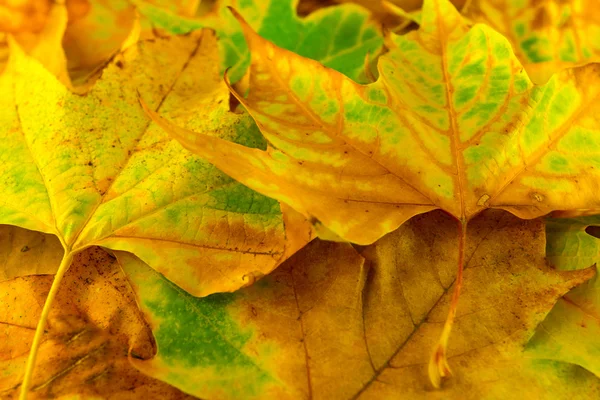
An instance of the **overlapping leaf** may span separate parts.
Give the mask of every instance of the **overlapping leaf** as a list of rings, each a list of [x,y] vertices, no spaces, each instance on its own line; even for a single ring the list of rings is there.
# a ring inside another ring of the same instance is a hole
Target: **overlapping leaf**
[[[382,44],[381,32],[375,21],[371,20],[366,10],[354,5],[347,5],[323,9],[305,18],[299,18],[296,14],[296,6],[299,0],[253,0],[249,1],[229,0],[219,0],[212,11],[200,18],[191,18],[177,17],[174,13],[141,0],[135,2],[143,14],[158,26],[175,33],[182,33],[205,27],[214,28],[219,38],[222,71],[229,68],[228,75],[232,82],[238,81],[243,75],[248,66],[250,56],[240,26],[227,8],[232,6],[245,17],[250,25],[262,36],[289,50],[306,57],[317,60],[357,81],[367,81],[364,73],[365,57],[369,53],[373,59],[373,54],[379,50]]]
[[[286,237],[279,205],[233,181],[202,160],[192,155],[147,121],[138,103],[136,89],[152,107],[161,109],[191,127],[211,129],[230,119],[227,94],[221,84],[215,85],[215,44],[212,36],[199,33],[187,37],[156,40],[132,48],[105,70],[102,77],[87,96],[74,96],[39,64],[15,48],[12,71],[1,76],[0,139],[0,183],[3,189],[0,204],[0,222],[56,235],[69,253],[94,245],[133,252],[174,282],[195,295],[234,290],[270,270],[307,240]],[[252,127],[237,119],[218,133],[251,146],[261,146],[261,140]],[[203,115],[194,115],[194,105],[204,110]]]
[[[89,89],[92,77],[96,77],[97,73],[122,47],[132,40],[134,35],[135,9],[127,0],[109,0],[103,1],[71,0],[66,2],[30,1],[2,6],[0,20],[0,32],[8,31],[13,39],[29,54],[41,62],[64,83],[81,93]],[[0,58],[0,71],[8,57],[8,50]]]
[[[528,344],[527,352],[530,356],[545,359],[555,360],[577,364],[600,377],[600,344],[598,340],[600,336],[600,280],[597,274],[593,279],[574,289],[560,299],[546,318],[539,326],[536,333]],[[586,233],[586,228],[600,225],[600,216],[565,219],[549,219],[547,223],[548,240],[547,253],[550,262],[560,270],[572,270],[596,266],[600,266],[600,240]]]
[[[173,127],[163,120],[161,124],[186,146],[238,180],[260,192],[288,204],[310,219],[318,220],[342,238],[357,243],[371,243],[412,216],[439,207],[464,221],[488,207],[505,209],[522,218],[533,218],[557,209],[600,208],[600,142],[597,138],[600,90],[598,69],[596,65],[564,72],[543,86],[533,86],[505,38],[487,26],[477,25],[470,29],[447,0],[426,0],[420,29],[405,36],[390,35],[390,52],[379,59],[380,79],[373,84],[362,86],[319,64],[274,46],[243,25],[253,55],[249,98],[238,97],[251,113],[273,148],[266,152],[248,148]]]
[[[528,382],[526,394],[541,398],[557,389],[564,394],[600,388],[600,381],[583,371],[572,370],[567,366],[543,363],[532,366],[522,359],[521,350],[535,327],[558,298],[570,288],[594,274],[591,270],[558,273],[544,265],[543,252],[544,243],[543,224],[539,221],[521,221],[507,213],[494,211],[472,221],[472,240],[467,250],[464,293],[456,324],[457,333],[449,348],[449,359],[457,378],[440,392],[429,392],[426,371],[430,347],[441,329],[455,274],[451,249],[456,248],[456,238],[446,232],[455,225],[450,217],[439,212],[418,217],[363,251],[361,257],[347,244],[315,241],[258,283],[232,294],[218,294],[200,299],[189,296],[131,255],[118,253],[118,258],[133,283],[140,305],[156,336],[158,352],[153,361],[133,361],[144,372],[202,398],[405,398],[466,398],[502,398],[513,391],[516,383]],[[570,378],[578,378],[577,385],[570,385]]]
[[[60,242],[56,236],[28,230],[8,225],[0,225],[0,282],[6,280],[21,276],[44,274],[51,274],[55,273],[63,256],[64,250]]]
[[[510,40],[517,55],[532,78],[537,83],[545,83],[554,73],[566,68],[582,65],[600,60],[600,10],[594,0],[576,0],[546,1],[526,0],[522,1],[504,0],[474,0],[469,2],[463,13],[474,21],[487,24],[506,36]]]
[[[190,397],[164,383],[143,375],[129,363],[128,355],[141,358],[150,358],[153,354],[153,341],[149,328],[144,322],[136,305],[133,294],[116,262],[99,248],[91,248],[77,256],[58,295],[39,354],[40,363],[29,398],[34,399],[62,398],[68,395],[78,395],[84,398],[110,398],[129,399],[142,398],[185,399]],[[0,396],[4,399],[16,398],[26,359],[43,303],[52,282],[52,276],[30,276],[0,283],[0,325],[4,339],[0,344]]]

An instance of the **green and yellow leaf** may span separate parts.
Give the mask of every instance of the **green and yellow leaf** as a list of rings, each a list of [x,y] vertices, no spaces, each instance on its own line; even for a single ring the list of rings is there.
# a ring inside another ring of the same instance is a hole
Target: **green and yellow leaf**
[[[309,239],[286,237],[284,218],[276,201],[266,198],[225,176],[208,163],[189,153],[155,126],[150,125],[138,103],[136,89],[153,108],[161,110],[191,128],[207,130],[215,129],[215,133],[250,146],[265,146],[252,124],[228,112],[228,93],[217,77],[215,37],[200,32],[187,37],[157,39],[129,49],[104,71],[102,77],[86,96],[74,95],[37,62],[24,54],[15,46],[11,69],[0,77],[0,91],[4,94],[0,100],[0,180],[3,192],[0,201],[0,222],[57,236],[68,253],[75,253],[93,245],[132,252],[190,293],[201,296],[219,291],[232,291],[267,273]],[[204,110],[204,114],[195,114],[196,107]]]
[[[151,358],[154,352],[152,335],[135,303],[132,291],[117,263],[105,252],[98,248],[90,248],[77,256],[56,299],[56,306],[51,313],[39,354],[39,364],[28,399],[61,398],[77,394],[81,398],[126,399],[151,398],[170,399],[187,399],[191,398],[173,387],[142,374],[130,364],[128,357]],[[0,328],[4,339],[0,343],[0,398],[7,399],[17,398],[25,364],[41,309],[54,277],[41,275],[18,278],[0,283]]]
[[[378,66],[380,77],[374,84],[359,85],[337,72],[276,46],[260,37],[242,22],[253,57],[250,75],[250,92],[247,98],[236,94],[252,115],[272,147],[265,151],[249,148],[175,127],[164,120],[160,124],[188,148],[249,187],[289,205],[311,220],[317,220],[343,239],[360,244],[372,243],[416,214],[439,208],[462,220],[468,220],[486,208],[505,209],[522,218],[535,218],[557,209],[600,208],[600,142],[596,136],[600,112],[600,74],[596,65],[567,71],[556,76],[543,86],[533,86],[504,36],[481,24],[470,28],[447,0],[427,0],[424,5],[421,28],[404,36],[389,35],[389,52],[380,58]]]
[[[599,390],[600,381],[588,372],[557,363],[539,362],[533,367],[522,355],[522,347],[557,299],[575,285],[589,279],[593,271],[557,272],[546,266],[543,256],[544,234],[542,221],[522,221],[502,211],[491,211],[475,219],[471,227],[473,241],[468,245],[462,305],[457,316],[455,336],[449,347],[449,360],[457,377],[439,392],[430,391],[426,373],[431,343],[436,339],[443,324],[456,272],[451,250],[457,246],[457,237],[446,233],[456,223],[441,211],[419,216],[358,254],[350,245],[316,240],[256,284],[231,294],[216,294],[201,299],[190,296],[130,254],[116,254],[133,285],[139,304],[155,334],[158,350],[156,357],[145,361],[132,360],[141,371],[201,398],[239,399],[266,398],[291,399],[384,398],[505,399],[507,394],[514,393],[515,384],[528,383],[524,392],[534,398],[543,398],[558,389],[564,395],[583,390]]]
[[[595,0],[566,0],[556,1],[520,0],[471,0],[463,11],[466,16],[476,22],[485,23],[504,35],[510,40],[517,55],[535,83],[546,83],[553,74],[567,68],[598,62],[600,58],[600,11]]]
[[[370,18],[367,10],[352,4],[322,9],[302,19],[296,15],[297,0],[252,0],[248,1],[230,0],[218,0],[212,11],[199,18],[178,17],[171,11],[140,0],[135,2],[142,13],[156,25],[173,33],[186,33],[200,28],[207,27],[214,29],[219,37],[221,71],[228,70],[229,79],[233,82],[238,81],[244,74],[250,62],[250,56],[242,30],[227,7],[232,7],[245,17],[248,23],[262,36],[284,48],[306,57],[317,60],[327,66],[336,70],[357,81],[365,82],[369,78],[364,74],[365,56],[370,55],[371,59],[380,50],[383,40],[378,24]]]

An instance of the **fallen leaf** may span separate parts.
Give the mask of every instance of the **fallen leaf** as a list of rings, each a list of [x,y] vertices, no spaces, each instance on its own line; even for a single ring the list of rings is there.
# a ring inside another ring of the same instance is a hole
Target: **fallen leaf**
[[[151,358],[154,351],[152,336],[137,307],[130,287],[117,263],[103,250],[95,247],[82,252],[76,257],[56,298],[56,305],[50,315],[49,322],[39,353],[39,366],[33,380],[33,385],[28,398],[35,399],[46,399],[76,394],[84,398],[123,399],[156,398],[167,399],[186,399],[191,397],[164,383],[141,374],[129,363],[128,354],[141,358]],[[0,343],[0,396],[4,399],[16,398],[27,356],[41,310],[53,280],[53,276],[28,276],[0,283],[0,328],[5,339]]]
[[[250,62],[250,55],[239,25],[227,7],[233,7],[246,18],[248,22],[260,35],[284,48],[306,57],[317,60],[325,65],[338,71],[357,81],[365,82],[369,79],[364,72],[365,56],[377,54],[382,44],[382,36],[377,23],[369,18],[369,13],[363,8],[350,4],[322,9],[302,19],[296,15],[297,0],[252,0],[248,1],[228,0],[217,1],[212,11],[199,18],[178,17],[174,13],[141,0],[134,0],[140,11],[156,25],[170,32],[181,34],[205,27],[214,29],[219,37],[220,59],[222,72],[227,69],[229,78],[233,82],[237,82],[244,74]]]
[[[575,0],[545,1],[529,0],[523,1],[501,0],[471,0],[463,11],[466,16],[474,21],[487,24],[504,35],[511,41],[513,48],[534,82],[539,83],[546,83],[553,74],[563,69],[600,61],[600,12],[594,0]]]
[[[272,147],[266,151],[250,149],[215,138],[177,128],[163,120],[161,125],[187,147],[236,179],[261,193],[284,202],[311,220],[317,220],[344,240],[368,245],[416,214],[440,208],[464,222],[488,207],[505,209],[522,218],[535,218],[556,209],[599,209],[600,169],[597,163],[600,143],[595,137],[599,103],[598,66],[566,71],[543,86],[533,86],[514,55],[507,40],[487,26],[479,25],[470,28],[447,0],[428,0],[424,4],[421,28],[404,36],[389,35],[389,47],[393,48],[379,60],[380,79],[373,84],[359,85],[320,64],[282,49],[261,38],[242,22],[252,53],[249,97],[235,94],[253,116]]]
[[[55,274],[58,267],[63,256],[64,251],[60,242],[56,236],[28,230],[8,225],[0,225],[0,282],[22,276],[44,274]]]
[[[589,279],[594,271],[558,272],[544,265],[544,225],[540,220],[522,221],[501,210],[486,212],[472,222],[472,239],[466,251],[468,261],[465,273],[463,303],[456,320],[457,339],[450,344],[449,353],[457,377],[439,392],[431,392],[425,378],[430,344],[439,333],[455,276],[454,260],[446,251],[456,247],[457,239],[445,232],[455,224],[450,217],[438,211],[414,218],[398,230],[363,250],[361,257],[349,244],[314,241],[273,272],[254,285],[231,294],[216,294],[201,299],[192,297],[176,287],[132,255],[117,253],[118,259],[132,282],[139,304],[155,334],[158,350],[154,359],[143,361],[133,360],[135,366],[144,372],[199,397],[227,399],[242,398],[314,399],[361,398],[508,398],[504,397],[477,397],[481,395],[515,393],[511,382],[528,383],[523,392],[538,398],[551,394],[560,386],[560,393],[576,393],[581,390],[599,390],[600,381],[585,372],[541,361],[529,368],[522,356],[522,347],[557,299],[575,285]]]
[[[200,296],[219,291],[232,291],[248,283],[254,274],[266,274],[309,239],[287,240],[283,219],[277,202],[259,195],[221,173],[208,163],[192,155],[154,126],[150,126],[139,106],[135,90],[139,91],[153,108],[158,108],[190,127],[209,129],[236,117],[228,112],[228,95],[222,83],[216,84],[216,49],[214,36],[198,33],[187,37],[158,39],[130,49],[118,60],[105,69],[102,77],[87,96],[75,96],[36,62],[16,50],[11,73],[0,76],[3,95],[0,118],[0,152],[3,156],[0,171],[3,193],[0,209],[0,222],[56,235],[68,253],[74,254],[92,245],[133,252],[188,292]],[[262,139],[252,127],[237,120],[217,133],[252,146],[264,146]],[[185,111],[193,105],[211,110],[210,119]]]
[[[589,279],[595,273],[591,270],[576,271],[585,275],[567,275],[547,267],[544,258],[544,226],[541,220],[522,221],[503,211],[488,210],[470,223],[470,239],[465,250],[465,268],[461,305],[457,311],[453,339],[448,345],[447,356],[455,378],[444,383],[441,391],[433,391],[427,379],[428,348],[436,341],[445,319],[456,275],[454,268],[456,262],[451,252],[458,239],[447,234],[456,225],[450,217],[439,212],[416,217],[396,231],[361,251],[374,273],[366,289],[365,335],[376,371],[367,384],[361,388],[359,398],[393,398],[401,393],[409,398],[507,399],[518,389],[523,398],[546,398],[554,393],[574,393],[585,388],[599,392],[600,381],[588,374],[559,365],[531,362],[523,353],[523,347],[558,298],[572,287]],[[569,385],[569,377],[581,376],[581,386]],[[384,341],[380,332],[388,332]]]
[[[597,274],[593,279],[572,290],[560,299],[539,327],[527,346],[527,354],[531,357],[553,360],[576,364],[600,377],[600,345],[598,341],[600,334],[600,281]],[[565,219],[547,219],[547,233],[548,237],[547,250],[548,258],[555,267],[561,270],[573,270],[590,267],[591,265],[600,266],[600,240],[586,233],[586,228],[600,225],[600,216]]]

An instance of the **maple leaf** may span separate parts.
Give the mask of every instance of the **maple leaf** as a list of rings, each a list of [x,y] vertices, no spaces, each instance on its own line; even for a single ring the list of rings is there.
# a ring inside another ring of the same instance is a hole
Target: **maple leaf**
[[[262,36],[284,48],[306,57],[317,60],[357,81],[366,81],[365,71],[365,56],[374,54],[380,50],[383,41],[380,30],[375,21],[371,20],[367,11],[358,6],[349,4],[342,6],[325,8],[305,18],[299,18],[296,14],[297,0],[253,0],[249,1],[227,0],[218,0],[212,11],[199,18],[186,18],[182,16],[176,16],[173,12],[141,0],[135,2],[141,12],[156,25],[170,32],[181,34],[205,27],[214,29],[219,37],[221,71],[228,69],[229,80],[237,82],[244,74],[250,61],[250,55],[240,26],[227,8],[232,7],[247,18],[248,23]]]
[[[474,0],[469,2],[463,11],[466,16],[476,22],[485,23],[504,35],[510,40],[516,53],[534,82],[545,83],[554,73],[566,68],[582,65],[600,60],[600,16],[595,0],[538,1],[534,0],[521,1],[501,0]]]
[[[0,282],[6,280],[21,276],[56,273],[64,252],[62,245],[56,236],[28,230],[8,225],[0,225]]]
[[[437,395],[428,389],[423,372],[427,365],[430,342],[444,323],[444,314],[456,274],[449,250],[456,247],[458,239],[444,231],[455,224],[450,217],[438,211],[414,218],[398,230],[362,250],[362,257],[349,244],[314,241],[256,284],[231,294],[216,294],[201,299],[192,297],[172,284],[132,255],[117,253],[117,257],[132,283],[141,308],[155,335],[158,349],[155,359],[142,361],[132,360],[137,369],[201,398],[431,398]],[[575,285],[590,278],[594,271],[558,272],[544,265],[544,226],[541,220],[522,221],[503,211],[490,211],[475,219],[471,230],[473,239],[468,246],[463,299],[465,305],[457,315],[456,326],[460,339],[449,344],[449,356],[457,366],[457,379],[437,393],[440,398],[504,398],[517,387],[532,398],[541,398],[554,392],[566,394],[599,387],[597,378],[562,365],[539,362],[532,366],[522,355],[522,347],[557,299]],[[576,386],[567,379],[580,377]],[[492,393],[497,397],[482,396]]]
[[[600,180],[596,161],[600,144],[593,136],[598,92],[596,66],[568,71],[554,78],[545,86],[533,86],[503,36],[480,24],[470,29],[447,1],[431,0],[424,4],[423,23],[419,30],[404,36],[390,35],[391,51],[379,59],[380,79],[373,84],[362,86],[319,64],[272,45],[244,25],[253,56],[249,98],[238,96],[256,120],[263,134],[274,148],[266,152],[178,129],[162,120],[163,125],[188,148],[204,157],[230,175],[258,191],[288,204],[309,218],[315,218],[344,239],[361,244],[371,243],[416,214],[439,207],[459,219],[466,220],[489,207],[506,209],[520,217],[533,218],[557,209],[597,208],[600,204],[597,190]],[[237,158],[233,164],[224,155]]]
[[[560,299],[539,327],[527,346],[527,354],[532,357],[561,361],[576,364],[600,377],[600,370],[598,340],[600,333],[600,296],[600,281],[597,275],[591,280],[572,290]],[[562,270],[575,270],[595,265],[597,269],[600,264],[600,239],[585,232],[591,227],[600,226],[600,216],[563,219],[547,219],[547,257],[556,268]]]
[[[265,151],[252,149],[180,128],[149,111],[152,118],[190,150],[210,161],[224,172],[261,193],[291,206],[311,221],[319,222],[338,238],[360,244],[370,244],[415,215],[440,208],[460,221],[461,239],[458,248],[458,280],[445,327],[432,355],[431,377],[434,385],[450,374],[445,355],[460,292],[467,222],[486,208],[502,208],[522,218],[535,218],[554,210],[599,209],[600,171],[598,161],[600,143],[594,135],[598,125],[599,92],[597,65],[566,71],[542,86],[534,86],[504,37],[484,24],[470,27],[447,0],[428,0],[424,2],[420,29],[401,37],[390,33],[388,40],[390,51],[378,60],[379,80],[363,86],[320,64],[280,48],[259,36],[238,16],[252,53],[248,98],[231,90],[252,115],[271,146]]]
[[[40,349],[40,367],[35,375],[29,398],[36,399],[56,398],[70,394],[77,394],[86,398],[139,398],[186,399],[191,397],[164,383],[141,374],[129,362],[128,357],[151,358],[154,351],[152,335],[135,303],[134,295],[117,263],[103,250],[93,247],[77,255],[55,300],[57,306],[50,314],[48,328],[44,335]],[[0,396],[4,399],[16,398],[37,321],[41,313],[41,307],[50,289],[54,277],[42,275],[18,278],[0,283],[0,325],[5,338],[0,345]]]
[[[158,39],[131,48],[103,71],[103,76],[85,97],[73,94],[38,63],[15,46],[9,70],[0,77],[0,91],[5,95],[0,100],[0,179],[3,197],[0,201],[0,222],[57,236],[66,251],[58,270],[56,280],[39,323],[40,336],[54,296],[74,254],[94,245],[133,252],[188,292],[200,296],[219,291],[232,291],[267,273],[310,239],[308,228],[302,229],[303,222],[290,223],[297,217],[291,212],[282,215],[279,204],[237,183],[206,162],[191,154],[157,128],[149,124],[137,102],[136,88],[153,108],[159,108],[192,128],[210,128],[236,116],[229,113],[227,92],[222,85],[214,86],[216,44],[214,37],[200,32],[187,37]],[[251,146],[264,146],[257,131],[238,119],[218,133]],[[210,119],[206,120],[182,109],[183,102],[211,110]],[[34,361],[37,340],[29,357]],[[286,220],[292,228],[285,229]]]

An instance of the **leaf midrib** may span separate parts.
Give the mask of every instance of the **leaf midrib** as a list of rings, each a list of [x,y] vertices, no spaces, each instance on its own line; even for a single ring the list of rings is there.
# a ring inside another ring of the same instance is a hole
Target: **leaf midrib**
[[[66,249],[71,250],[73,245],[77,244],[80,236],[92,218],[97,212],[101,205],[105,204],[108,194],[117,180],[117,177],[125,170],[132,158],[135,151],[130,151],[124,160],[120,169],[114,176],[108,187],[92,210],[89,212],[87,217],[73,237],[70,244],[67,245],[62,236],[62,232],[59,237]],[[194,48],[186,61],[159,103],[155,109],[159,109],[173,90],[179,79],[188,66],[190,62],[195,55],[203,40],[203,35],[199,37],[199,38]],[[145,127],[137,138],[133,143],[138,143],[149,130],[152,121],[148,120]],[[94,242],[78,246],[83,248],[88,247]]]

